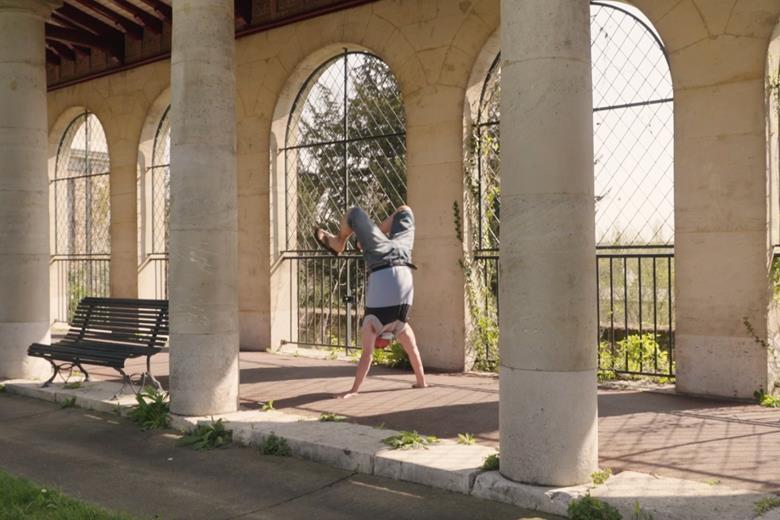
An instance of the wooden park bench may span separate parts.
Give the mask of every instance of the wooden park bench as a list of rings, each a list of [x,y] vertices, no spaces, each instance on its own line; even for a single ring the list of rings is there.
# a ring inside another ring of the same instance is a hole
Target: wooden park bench
[[[142,300],[88,297],[81,300],[75,312],[67,334],[61,340],[49,345],[34,343],[28,349],[28,355],[45,359],[51,363],[55,373],[42,385],[47,387],[61,371],[68,370],[68,379],[76,366],[84,373],[85,381],[89,381],[89,374],[83,365],[95,365],[113,368],[122,375],[123,385],[120,394],[128,385],[132,390],[133,382],[125,370],[126,359],[146,356],[146,372],[140,376],[140,389],[148,382],[160,389],[162,385],[151,375],[150,357],[161,351],[167,342],[169,331],[168,300]]]

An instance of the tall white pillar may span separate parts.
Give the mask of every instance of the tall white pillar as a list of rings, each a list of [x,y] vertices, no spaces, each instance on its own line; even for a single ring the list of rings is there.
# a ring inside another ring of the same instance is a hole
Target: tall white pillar
[[[184,415],[203,415],[236,411],[238,402],[238,378],[237,215],[237,194],[235,138],[234,13],[233,0],[176,0],[173,4],[171,75],[171,194],[170,243],[171,379],[172,412]]]
[[[47,112],[44,20],[58,2],[39,0],[0,0],[0,378],[39,378],[49,374],[49,364],[39,359],[27,358],[27,347],[34,342],[48,341],[49,315],[49,234],[47,158]]]
[[[501,132],[502,175],[500,369],[500,472],[514,481],[560,486],[586,482],[597,466],[595,266],[589,0],[501,0],[502,95]]]

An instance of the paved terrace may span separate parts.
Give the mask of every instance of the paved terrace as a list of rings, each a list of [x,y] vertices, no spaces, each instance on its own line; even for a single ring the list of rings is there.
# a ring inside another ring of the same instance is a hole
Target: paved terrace
[[[604,390],[599,390],[599,433],[600,465],[616,472],[625,469],[711,483],[719,482],[730,487],[760,491],[780,491],[780,411],[748,404],[690,398],[670,394],[636,390]],[[458,433],[473,433],[481,444],[498,446],[498,381],[496,377],[468,374],[430,374],[431,389],[412,390],[413,374],[405,371],[374,366],[360,396],[347,400],[332,399],[331,394],[349,389],[356,367],[348,361],[316,359],[258,352],[241,352],[241,402],[244,409],[258,408],[258,401],[273,400],[276,410],[317,417],[323,411],[334,412],[348,417],[348,421],[373,426],[383,424],[389,429],[412,430],[445,438],[456,438]],[[153,371],[167,387],[168,359],[164,353],[154,357]],[[110,371],[96,369],[93,373],[96,379],[116,379]],[[139,372],[143,364],[136,362]]]

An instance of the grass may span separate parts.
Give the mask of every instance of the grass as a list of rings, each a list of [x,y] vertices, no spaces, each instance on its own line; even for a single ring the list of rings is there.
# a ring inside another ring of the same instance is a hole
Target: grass
[[[202,451],[226,447],[232,443],[232,431],[225,428],[222,418],[207,424],[197,425],[196,429],[179,439],[177,443],[180,446],[190,447],[195,450]]]
[[[472,445],[476,443],[476,440],[474,435],[470,433],[459,433],[457,436],[457,443],[463,445]]]
[[[260,409],[263,411],[270,411],[275,410],[274,405],[274,400],[270,400],[266,402],[262,402],[258,403],[260,405]]]
[[[319,418],[319,422],[344,422],[347,418],[342,415],[338,415],[332,412],[322,412]]]
[[[5,385],[0,384],[0,393],[4,393],[6,392],[6,388]]]
[[[64,390],[65,389],[73,390],[81,388],[82,384],[81,381],[75,381],[77,382],[65,383],[63,386]]]
[[[169,427],[171,419],[167,394],[158,391],[154,389],[147,389],[136,395],[137,405],[128,413],[128,417],[135,423],[139,425],[143,430],[158,429],[164,429]],[[118,415],[122,415],[120,409]]]
[[[481,469],[487,471],[495,471],[499,470],[500,466],[500,455],[498,452],[487,456],[483,461]]]
[[[382,442],[394,449],[400,449],[402,450],[422,448],[427,449],[429,445],[435,444],[439,442],[438,438],[434,436],[429,436],[421,435],[415,431],[403,431],[398,434],[385,438]]]
[[[258,449],[262,455],[288,457],[292,456],[292,451],[286,439],[278,436],[272,433],[258,446]]]
[[[600,500],[589,495],[587,495],[571,501],[568,507],[568,515],[571,520],[622,520],[622,515],[614,507]]]
[[[65,409],[75,407],[76,403],[76,397],[70,397],[64,399],[61,404],[61,408]]]
[[[767,512],[780,506],[780,497],[776,496],[769,496],[761,499],[754,503],[754,511],[757,516],[760,516]]]
[[[591,479],[594,485],[599,485],[604,484],[612,475],[612,470],[609,468],[603,468],[596,471],[591,474]]]
[[[50,520],[133,520],[134,517],[121,513],[114,513],[66,496],[57,491],[45,488],[25,479],[14,477],[0,470],[0,519]]]
[[[759,405],[764,407],[773,408],[780,408],[780,398],[766,393],[762,389],[754,392],[754,396]]]

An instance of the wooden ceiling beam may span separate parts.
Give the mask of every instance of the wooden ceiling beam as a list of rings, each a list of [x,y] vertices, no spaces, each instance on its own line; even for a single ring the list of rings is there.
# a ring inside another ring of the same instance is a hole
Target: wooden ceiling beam
[[[94,0],[74,0],[79,4],[109,19],[124,30],[128,36],[139,41],[143,36],[143,26],[100,3]]]
[[[142,9],[136,5],[126,0],[109,0],[114,4],[133,15],[137,20],[141,21],[144,26],[156,34],[162,33],[162,20]]]
[[[56,53],[47,47],[46,50],[46,62],[55,65],[60,65],[61,63],[61,57]]]
[[[158,13],[163,16],[165,20],[170,22],[172,18],[172,9],[170,5],[166,4],[159,0],[140,0],[145,4],[153,9]]]
[[[102,50],[113,57],[120,57],[123,49],[119,49],[109,41],[98,36],[87,32],[83,30],[76,30],[58,26],[47,23],[45,26],[45,35],[47,39],[94,49]]]
[[[61,58],[71,60],[76,60],[76,53],[74,49],[63,43],[59,41],[53,40],[47,40],[47,45],[53,49]]]
[[[58,9],[58,13],[62,16],[83,27],[103,38],[111,40],[115,42],[123,41],[124,37],[123,33],[117,29],[92,16],[70,4],[65,3]]]
[[[240,21],[245,25],[251,25],[252,21],[252,0],[235,0],[235,18]]]

